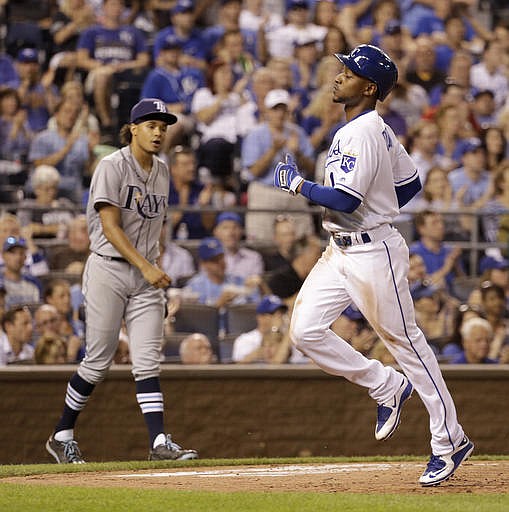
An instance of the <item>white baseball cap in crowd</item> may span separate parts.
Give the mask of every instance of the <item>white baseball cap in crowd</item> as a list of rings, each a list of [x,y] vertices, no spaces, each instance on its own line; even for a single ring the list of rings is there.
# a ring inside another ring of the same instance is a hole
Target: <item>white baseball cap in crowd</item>
[[[290,97],[289,93],[285,90],[281,89],[274,89],[269,91],[264,100],[265,107],[271,109],[281,104],[288,106],[290,102]]]

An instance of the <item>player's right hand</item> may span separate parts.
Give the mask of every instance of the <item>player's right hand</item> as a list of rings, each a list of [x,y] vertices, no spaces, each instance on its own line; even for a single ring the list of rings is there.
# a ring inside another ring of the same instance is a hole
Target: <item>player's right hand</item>
[[[293,195],[297,194],[297,189],[304,179],[300,174],[297,167],[290,154],[286,153],[285,162],[279,162],[274,171],[274,186],[286,191]]]
[[[155,287],[158,288],[166,288],[170,286],[171,282],[171,278],[162,270],[158,267],[154,265],[150,265],[143,269],[142,273],[145,280]]]

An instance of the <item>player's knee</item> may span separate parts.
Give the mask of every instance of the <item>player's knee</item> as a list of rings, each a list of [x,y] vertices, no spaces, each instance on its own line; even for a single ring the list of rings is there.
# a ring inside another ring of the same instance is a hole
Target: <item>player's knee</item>
[[[93,367],[82,363],[78,369],[78,374],[85,380],[91,384],[97,385],[105,378],[108,371],[109,367]]]
[[[307,343],[312,343],[323,340],[324,334],[311,323],[303,319],[299,319],[293,318],[290,330],[290,337],[294,345],[299,349],[304,350]]]

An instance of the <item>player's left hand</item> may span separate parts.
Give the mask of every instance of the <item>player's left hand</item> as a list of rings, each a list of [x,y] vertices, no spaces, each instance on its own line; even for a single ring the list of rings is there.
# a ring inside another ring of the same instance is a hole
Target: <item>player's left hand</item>
[[[274,171],[274,186],[286,191],[293,195],[297,194],[297,189],[304,179],[299,172],[296,164],[290,154],[287,153],[285,157],[285,162],[279,162]]]

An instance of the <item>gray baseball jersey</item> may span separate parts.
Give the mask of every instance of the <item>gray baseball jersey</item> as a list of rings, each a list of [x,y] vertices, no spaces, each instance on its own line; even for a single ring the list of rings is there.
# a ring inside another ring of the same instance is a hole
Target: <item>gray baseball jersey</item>
[[[153,155],[153,168],[151,173],[146,173],[140,166],[127,146],[102,159],[95,171],[91,182],[89,199],[87,209],[87,217],[91,251],[105,256],[122,257],[104,235],[100,218],[95,206],[101,202],[120,207],[122,228],[133,245],[147,260],[153,262],[159,254],[159,238],[166,212],[169,188],[169,172],[165,162]]]

